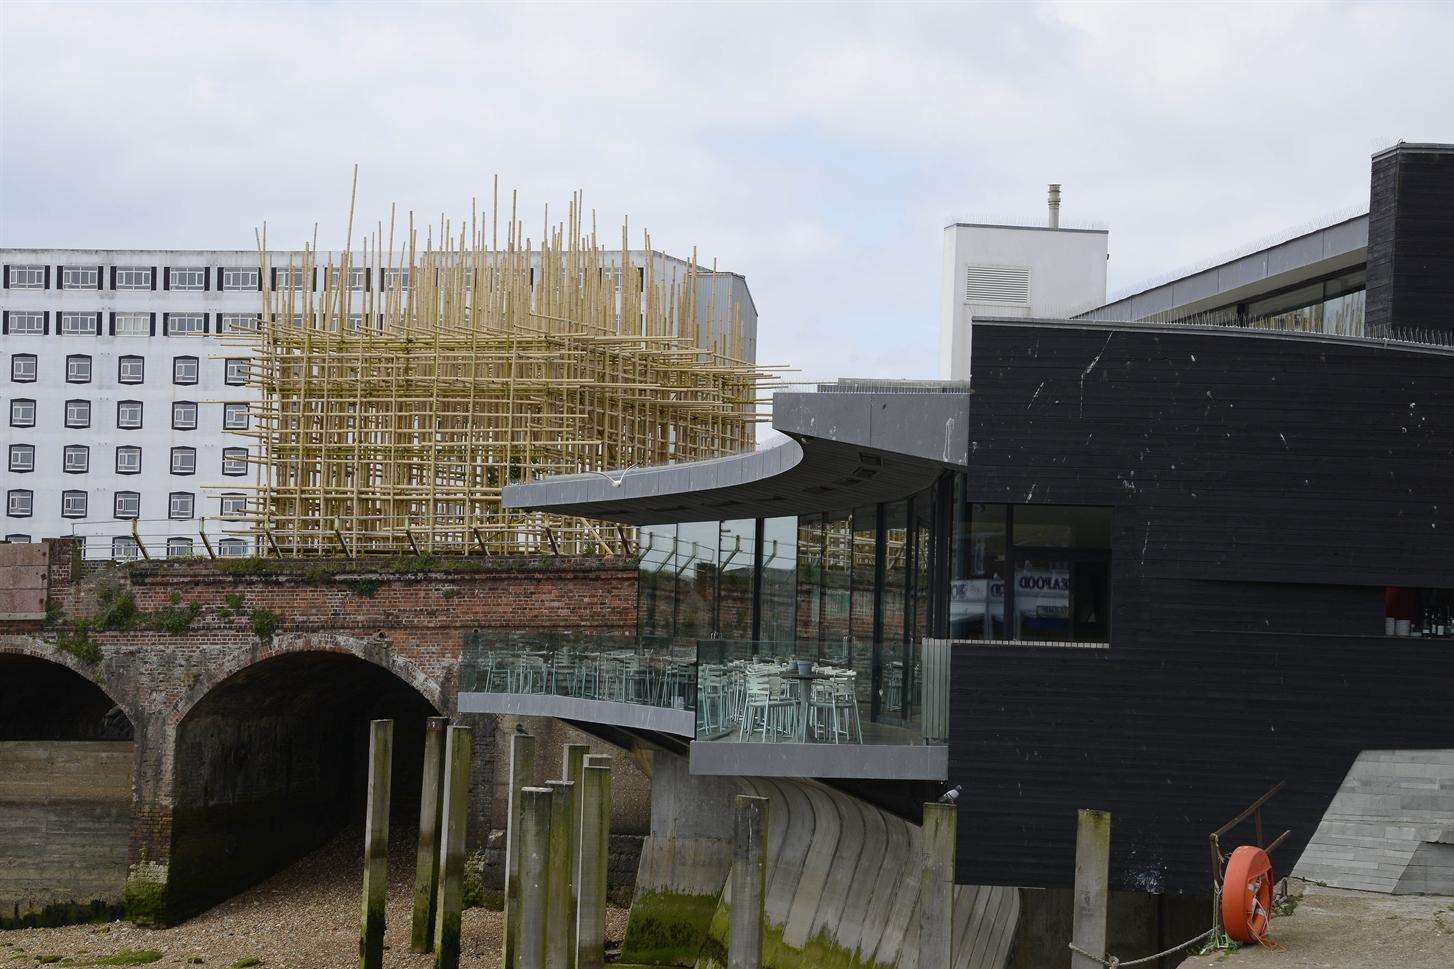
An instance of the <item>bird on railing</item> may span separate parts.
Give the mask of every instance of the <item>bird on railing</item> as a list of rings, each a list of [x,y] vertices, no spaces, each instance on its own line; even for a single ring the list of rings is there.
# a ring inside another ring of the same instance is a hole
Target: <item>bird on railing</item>
[[[962,791],[962,785],[956,785],[947,791],[938,799],[938,803],[950,804],[954,804]]]

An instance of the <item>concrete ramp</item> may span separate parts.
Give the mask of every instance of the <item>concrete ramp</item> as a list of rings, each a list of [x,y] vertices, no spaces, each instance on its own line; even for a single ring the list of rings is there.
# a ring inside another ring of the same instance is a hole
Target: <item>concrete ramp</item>
[[[1364,750],[1355,761],[1294,870],[1296,876],[1333,887],[1399,894],[1454,894],[1454,750]]]
[[[917,969],[921,893],[920,828],[818,782],[797,779],[705,778],[688,775],[685,759],[657,751],[653,776],[653,828],[644,846],[622,959],[626,963],[688,966],[710,969],[725,965],[730,894],[730,848],[733,796],[741,792],[769,798],[768,855],[764,964],[773,969],[852,966]],[[1004,969],[1019,920],[1020,897],[1017,888],[956,885],[953,928],[955,969]]]

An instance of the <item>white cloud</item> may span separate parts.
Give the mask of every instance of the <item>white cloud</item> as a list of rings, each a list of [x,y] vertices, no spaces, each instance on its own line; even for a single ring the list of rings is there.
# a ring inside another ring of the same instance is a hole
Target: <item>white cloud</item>
[[[546,201],[557,213],[578,187],[612,233],[624,212],[662,248],[700,253],[748,276],[762,317],[760,357],[801,367],[804,376],[935,374],[939,233],[947,215],[972,211],[1041,213],[1045,182],[1065,183],[1065,217],[1110,223],[1113,289],[1366,198],[1368,159],[1376,138],[1448,139],[1454,72],[1443,46],[1454,27],[1454,8],[1439,4],[1219,5],[746,5],[10,4],[0,14],[0,242],[6,245],[250,247],[253,227],[266,218],[272,242],[289,245],[310,238],[316,221],[324,244],[340,242],[351,165],[362,165],[362,223],[386,218],[390,200],[427,222],[467,212],[471,195],[487,201],[492,173],[520,189],[532,236]]]

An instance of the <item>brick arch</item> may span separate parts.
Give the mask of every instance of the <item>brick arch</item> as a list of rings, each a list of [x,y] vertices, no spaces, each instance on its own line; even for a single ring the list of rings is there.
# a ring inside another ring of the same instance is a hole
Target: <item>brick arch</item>
[[[174,719],[179,723],[216,688],[235,675],[255,665],[281,656],[306,653],[328,653],[353,657],[389,671],[420,694],[441,714],[447,713],[446,694],[442,686],[423,672],[418,666],[377,639],[327,633],[296,632],[276,634],[270,642],[229,655],[225,662],[213,665],[189,687],[173,708]]]
[[[141,712],[131,696],[107,676],[106,663],[104,659],[98,664],[87,664],[42,639],[34,638],[0,642],[0,654],[22,656],[52,663],[70,670],[95,686],[124,713],[135,730],[142,721]]]

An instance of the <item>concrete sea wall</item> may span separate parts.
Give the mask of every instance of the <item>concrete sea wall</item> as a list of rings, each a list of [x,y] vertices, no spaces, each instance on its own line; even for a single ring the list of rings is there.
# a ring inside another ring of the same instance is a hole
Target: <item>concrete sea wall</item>
[[[919,827],[825,785],[807,780],[691,777],[683,758],[657,752],[654,756],[652,833],[645,842],[622,960],[627,962],[706,967],[726,965],[732,800],[738,792],[769,798],[764,965],[778,969],[817,967],[889,967],[915,969],[918,963],[921,852]],[[955,969],[999,969],[1006,964],[1019,918],[1020,893],[1015,888],[956,886],[954,917]]]
[[[0,741],[0,871],[6,872],[0,888],[0,927],[30,923],[58,923],[79,918],[112,916],[118,913],[127,876],[127,838],[131,822],[133,743],[98,741]]]

